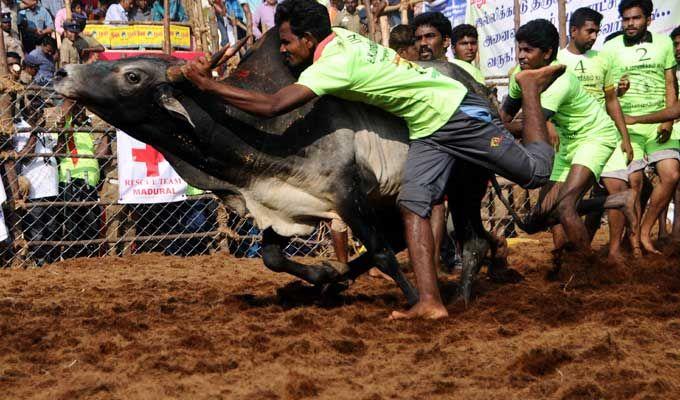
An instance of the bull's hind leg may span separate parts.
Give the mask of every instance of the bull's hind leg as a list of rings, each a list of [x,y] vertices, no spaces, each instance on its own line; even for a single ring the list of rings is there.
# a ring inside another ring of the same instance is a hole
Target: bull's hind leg
[[[313,266],[302,264],[286,258],[283,251],[288,241],[288,238],[278,235],[271,229],[266,229],[262,235],[262,256],[265,266],[271,270],[277,272],[284,272],[290,274],[315,285],[324,285],[342,280],[342,276],[348,272],[347,264],[326,262]]]

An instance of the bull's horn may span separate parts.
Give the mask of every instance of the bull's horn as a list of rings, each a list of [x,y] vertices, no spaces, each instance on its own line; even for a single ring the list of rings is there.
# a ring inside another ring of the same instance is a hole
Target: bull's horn
[[[234,46],[227,45],[211,55],[210,60],[210,68],[214,69],[228,60],[242,48],[251,36],[249,35],[239,40]],[[185,79],[182,69],[182,66],[175,65],[167,68],[166,73],[167,78],[169,81],[174,83],[184,81]]]

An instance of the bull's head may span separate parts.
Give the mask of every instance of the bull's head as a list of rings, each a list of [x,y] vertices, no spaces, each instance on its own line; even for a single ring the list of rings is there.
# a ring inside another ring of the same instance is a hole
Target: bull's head
[[[111,124],[123,128],[142,124],[162,110],[171,116],[185,121],[193,126],[191,118],[186,110],[175,96],[175,90],[167,75],[167,70],[179,62],[173,58],[135,57],[112,62],[98,62],[86,65],[68,65],[57,73],[54,86],[56,91],[66,97],[77,101],[85,106]]]

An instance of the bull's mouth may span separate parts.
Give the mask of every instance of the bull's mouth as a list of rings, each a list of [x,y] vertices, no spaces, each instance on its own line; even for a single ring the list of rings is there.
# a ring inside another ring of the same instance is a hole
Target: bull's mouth
[[[70,99],[74,99],[77,95],[73,82],[73,78],[69,74],[68,69],[69,65],[65,68],[59,69],[56,73],[53,79],[53,86],[55,91],[62,96]]]

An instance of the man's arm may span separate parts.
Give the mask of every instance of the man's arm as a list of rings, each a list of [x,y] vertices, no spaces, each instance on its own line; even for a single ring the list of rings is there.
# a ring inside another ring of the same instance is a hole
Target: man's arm
[[[634,157],[633,150],[630,142],[630,138],[618,98],[616,88],[610,88],[604,90],[606,108],[607,112],[614,122],[621,136],[622,141],[621,148],[626,153],[628,164],[632,161]]]
[[[672,107],[678,104],[677,91],[676,93],[677,82],[675,74],[676,69],[674,67],[665,70],[666,96],[665,94],[666,107]],[[669,121],[661,124],[658,129],[658,139],[659,143],[664,143],[670,139],[670,136],[673,129],[673,121]]]
[[[645,115],[639,116],[632,116],[626,115],[625,120],[626,124],[630,125],[635,124],[646,124],[661,123],[675,120],[680,118],[680,103],[676,103],[674,106],[666,108],[657,112]]]
[[[266,117],[272,117],[284,114],[314,99],[317,95],[310,89],[304,85],[296,84],[289,85],[272,94],[251,91],[235,87],[215,81],[209,74],[211,73],[210,62],[206,57],[201,57],[197,61],[188,63],[183,68],[184,76],[200,90],[215,94],[228,103],[244,111],[257,116]]]

